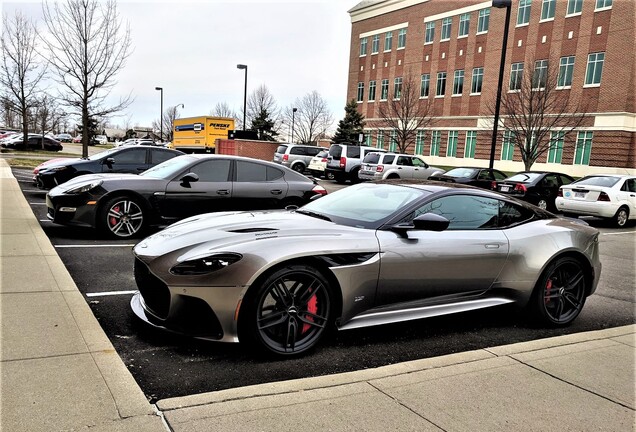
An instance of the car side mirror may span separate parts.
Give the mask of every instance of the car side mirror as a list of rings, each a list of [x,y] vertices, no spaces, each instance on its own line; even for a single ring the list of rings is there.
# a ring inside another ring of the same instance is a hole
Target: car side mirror
[[[109,165],[107,166],[112,167],[113,164],[115,164],[115,162],[114,158],[110,157],[104,160],[104,164]]]
[[[199,181],[199,176],[196,174],[191,172],[184,175],[184,176],[180,178],[181,186],[186,187],[190,187],[190,183]]]
[[[399,233],[400,235],[405,236],[409,230],[419,230],[440,232],[446,230],[451,222],[444,217],[433,213],[425,213],[413,219],[412,223],[401,223],[393,226],[391,229]]]

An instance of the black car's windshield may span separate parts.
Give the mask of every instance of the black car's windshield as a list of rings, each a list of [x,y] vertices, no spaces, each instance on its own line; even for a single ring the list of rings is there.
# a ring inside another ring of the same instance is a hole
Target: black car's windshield
[[[444,176],[447,176],[457,178],[471,178],[476,174],[477,170],[478,169],[470,168],[456,168],[448,171],[449,172],[444,173]]]
[[[183,170],[192,163],[193,159],[191,156],[185,155],[175,157],[155,166],[140,174],[140,176],[148,177],[158,179],[172,179],[177,174]]]
[[[508,181],[530,183],[538,178],[543,174],[539,173],[523,172],[522,173],[518,173],[504,180]]]
[[[87,158],[89,160],[99,160],[103,159],[113,153],[122,150],[119,148],[113,148],[106,150],[92,155]]]
[[[430,193],[417,188],[395,185],[366,183],[349,187],[327,195],[309,203],[301,208],[299,212],[310,212],[312,216],[317,217],[328,218],[333,221],[345,225],[369,228],[376,228],[397,212],[414,201]]]

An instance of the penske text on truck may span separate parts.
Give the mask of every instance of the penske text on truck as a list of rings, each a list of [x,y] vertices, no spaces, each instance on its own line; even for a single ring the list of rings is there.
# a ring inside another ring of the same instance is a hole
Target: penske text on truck
[[[228,131],[234,130],[234,119],[221,117],[199,116],[200,117],[180,118],[174,120],[174,130],[173,139],[171,147],[186,152],[215,152],[215,141],[217,138],[224,139],[228,139]]]

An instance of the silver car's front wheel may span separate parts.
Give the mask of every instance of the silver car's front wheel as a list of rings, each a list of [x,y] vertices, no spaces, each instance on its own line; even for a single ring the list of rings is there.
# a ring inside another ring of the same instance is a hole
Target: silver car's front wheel
[[[144,227],[144,212],[140,204],[134,199],[127,197],[119,197],[110,200],[104,207],[101,216],[103,226],[109,235],[118,238],[127,238],[132,237],[141,232]]]

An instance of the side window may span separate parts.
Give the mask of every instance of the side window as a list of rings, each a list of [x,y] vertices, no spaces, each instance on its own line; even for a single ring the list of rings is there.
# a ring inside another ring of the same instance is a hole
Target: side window
[[[165,161],[170,159],[176,156],[175,154],[169,151],[162,150],[158,150],[152,149],[150,155],[151,153],[151,164],[158,164]]]
[[[523,207],[512,204],[504,201],[500,201],[499,206],[499,227],[503,228],[517,224],[523,222],[532,218],[534,214],[529,210],[528,210]]]
[[[360,158],[360,147],[356,146],[348,146],[347,149],[347,157],[354,158]]]
[[[499,205],[500,201],[492,198],[480,197],[464,195],[455,195],[440,198],[424,205],[418,209],[405,220],[411,220],[420,215],[427,213],[433,213],[447,218],[450,222],[448,230],[466,230],[475,229],[498,228]]]
[[[302,147],[294,147],[290,150],[290,154],[297,155],[306,155],[306,149]]]
[[[307,154],[311,156],[315,156],[322,151],[322,148],[318,147],[314,148],[307,148]]]
[[[236,161],[236,182],[263,182],[267,181],[267,166],[262,164],[244,161]]]
[[[428,167],[426,163],[420,159],[415,157],[413,157],[411,158],[412,164],[413,166],[418,167]]]
[[[627,184],[628,182],[628,188],[630,192],[636,192],[636,179],[628,179]]]
[[[491,174],[488,170],[481,170],[479,173],[477,178],[483,180],[490,180],[492,179]]]
[[[283,171],[273,167],[268,166],[267,169],[266,176],[267,174],[267,181],[272,181],[277,180],[283,177],[284,176],[284,172]]]
[[[498,171],[493,171],[493,174],[495,178],[495,180],[503,180],[508,177],[504,174]]]
[[[382,163],[385,164],[392,164],[395,159],[395,155],[385,155],[385,156]]]
[[[146,160],[146,148],[142,149],[132,149],[119,153],[113,157],[115,164],[145,164]]]
[[[566,176],[561,175],[559,176],[562,185],[566,185],[572,183],[573,180]]]
[[[231,163],[231,160],[208,160],[200,163],[191,168],[190,172],[197,174],[200,182],[228,182]]]
[[[407,166],[412,166],[412,162],[410,157],[403,156],[399,156],[397,161],[396,164],[396,165]]]
[[[542,182],[542,186],[547,188],[551,188],[558,187],[558,183],[556,175],[552,174],[548,174],[550,175],[546,175]]]

